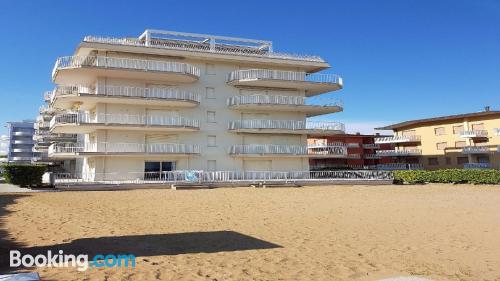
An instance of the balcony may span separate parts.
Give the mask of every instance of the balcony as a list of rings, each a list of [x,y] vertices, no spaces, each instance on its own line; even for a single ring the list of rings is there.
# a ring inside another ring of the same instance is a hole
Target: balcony
[[[337,146],[333,147],[323,147],[319,149],[316,147],[312,147],[305,145],[287,145],[265,144],[250,144],[246,145],[234,145],[230,147],[229,154],[233,156],[248,157],[264,157],[268,156],[299,157],[306,157],[321,158],[325,157],[332,158],[330,157],[347,158],[346,148]]]
[[[34,125],[35,130],[45,130],[49,129],[50,123],[46,121],[37,121],[39,122],[35,122]]]
[[[269,88],[289,89],[298,90],[305,90],[306,96],[312,96],[316,95],[341,89],[343,86],[342,78],[333,74],[309,74],[305,72],[283,71],[277,70],[255,69],[251,69],[247,70],[239,70],[229,73],[227,81],[229,85],[237,86]]]
[[[383,156],[376,154],[364,154],[364,159],[379,159]]]
[[[90,84],[95,82],[98,77],[107,77],[129,79],[155,81],[167,81],[179,83],[191,83],[197,81],[200,76],[200,69],[191,65],[184,63],[155,60],[149,60],[126,58],[107,57],[99,56],[70,56],[57,58],[52,74],[52,79],[55,84]]]
[[[31,161],[32,157],[22,156],[13,156],[15,157],[11,157],[10,156],[9,161],[13,161],[18,162],[16,161],[22,162]]]
[[[463,147],[462,152],[462,154],[488,154],[490,151],[489,147],[485,146],[466,146],[468,147]]]
[[[311,134],[332,135],[344,133],[345,129],[344,124],[336,122],[319,122],[311,121],[289,120],[237,120],[229,123],[229,129],[231,132],[244,133],[271,133],[302,134]]]
[[[413,143],[420,142],[421,139],[420,136],[412,135],[395,135],[397,136],[387,137],[374,138],[375,144],[397,143]]]
[[[383,156],[416,156],[421,155],[421,150],[419,149],[406,149],[404,150],[378,150],[376,151],[376,155]]]
[[[60,114],[53,117],[50,123],[50,129],[52,133],[68,133],[72,134],[85,133],[89,133],[99,129],[126,130],[155,131],[195,131],[199,130],[200,126],[199,120],[191,120],[181,117],[152,116],[140,115],[106,114],[90,114],[81,112],[73,113]]]
[[[15,144],[32,144],[34,143],[33,139],[15,139],[10,141],[12,142],[10,143]]]
[[[373,143],[375,144],[364,144],[362,145],[364,149],[380,149],[380,145],[377,143]]]
[[[386,164],[377,164],[376,167],[377,170],[422,170],[423,168],[424,167],[420,164],[397,163],[388,163]]]
[[[201,100],[200,95],[188,91],[184,91],[171,87],[138,87],[109,85],[96,87],[79,85],[81,86],[60,86],[54,89],[51,93],[51,105],[58,108],[71,108],[75,102],[82,102],[80,109],[85,110],[94,109],[97,103],[132,104],[179,107],[194,107],[198,106]]]
[[[24,147],[20,148],[11,148],[10,150],[11,152],[20,153],[28,153],[32,152],[32,147]]]
[[[491,169],[492,167],[493,166],[489,163],[465,163],[464,165],[464,169]]]
[[[488,131],[486,130],[468,130],[466,131],[462,131],[459,133],[460,137],[465,138],[487,138],[488,136]]]
[[[281,111],[301,112],[306,113],[307,117],[318,115],[338,112],[343,111],[343,106],[340,101],[332,99],[322,99],[318,100],[314,99],[309,99],[305,97],[295,96],[258,95],[253,95],[251,96],[237,96],[231,97],[227,100],[228,108],[236,110],[250,110]]]
[[[15,131],[11,133],[13,134],[11,135],[16,136],[28,136],[28,137],[33,135],[34,132],[32,131]]]
[[[57,143],[50,146],[48,150],[49,157],[70,158],[80,156],[141,156],[139,157],[159,155],[162,156],[168,155],[173,156],[184,156],[198,154],[202,153],[199,145],[180,144],[174,143],[152,144],[130,143],[117,143],[99,142],[97,143],[87,143],[83,144],[77,143]]]

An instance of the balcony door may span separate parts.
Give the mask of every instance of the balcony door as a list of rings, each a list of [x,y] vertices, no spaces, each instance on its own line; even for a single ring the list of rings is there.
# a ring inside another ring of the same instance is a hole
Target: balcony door
[[[144,175],[144,180],[165,180],[169,178],[168,172],[170,171],[174,171],[175,169],[176,163],[173,161],[147,161],[145,162]]]

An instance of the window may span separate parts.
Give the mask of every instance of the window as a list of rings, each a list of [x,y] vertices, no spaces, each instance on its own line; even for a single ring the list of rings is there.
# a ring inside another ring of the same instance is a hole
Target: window
[[[207,163],[207,170],[210,171],[216,171],[216,160],[208,160]]]
[[[447,146],[447,142],[438,142],[440,143],[436,143],[436,148],[439,150],[444,150]]]
[[[213,99],[217,98],[215,96],[215,88],[209,87],[207,87],[206,90],[206,98],[209,99]]]
[[[213,64],[206,64],[206,74],[209,75],[215,75],[215,65]]]
[[[402,132],[402,135],[405,136],[414,136],[416,132],[414,131],[416,130],[406,130]]]
[[[446,166],[447,165],[451,165],[452,164],[451,161],[451,157],[445,157]]]
[[[466,146],[466,141],[456,141],[455,144],[455,148],[462,148]]]
[[[432,158],[428,158],[428,164],[431,165],[437,165],[439,164],[438,160],[439,159],[434,157]]]
[[[472,124],[472,130],[474,131],[478,131],[486,129],[484,128],[484,124],[482,123],[478,123],[480,124]]]
[[[145,163],[144,174],[144,178],[145,180],[160,179],[164,179],[168,176],[167,172],[175,170],[175,162],[165,161],[167,162],[160,162],[162,161],[154,162],[146,161]]]
[[[210,123],[215,123],[216,121],[216,117],[215,119],[216,112],[214,111],[207,111],[207,122]]]
[[[464,129],[463,125],[456,125],[458,126],[453,126],[453,134],[460,134],[460,132],[461,132],[464,130],[463,127]]]
[[[468,163],[468,157],[457,157],[457,164],[460,164],[458,165]]]
[[[439,127],[434,129],[435,133],[436,136],[445,135],[445,128],[443,127]]]
[[[216,136],[214,135],[209,135],[208,137],[207,144],[208,142],[208,147],[216,147]]]

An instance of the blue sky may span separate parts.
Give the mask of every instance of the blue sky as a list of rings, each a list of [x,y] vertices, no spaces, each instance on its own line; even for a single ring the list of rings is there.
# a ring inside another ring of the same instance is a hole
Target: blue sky
[[[350,131],[364,131],[375,126],[411,119],[467,112],[479,111],[487,104],[498,110],[500,105],[500,0],[466,0],[319,1],[177,1],[26,1],[0,0],[0,52],[3,56],[0,65],[0,123],[35,117],[42,102],[42,92],[54,88],[49,76],[57,56],[70,55],[85,35],[101,35],[123,37],[138,36],[146,28],[160,29],[272,40],[275,50],[320,55],[333,65],[327,73],[337,73],[344,78],[345,86],[343,90],[327,95],[343,99],[345,106],[344,112],[317,118],[344,121]],[[7,130],[2,125],[0,135]]]

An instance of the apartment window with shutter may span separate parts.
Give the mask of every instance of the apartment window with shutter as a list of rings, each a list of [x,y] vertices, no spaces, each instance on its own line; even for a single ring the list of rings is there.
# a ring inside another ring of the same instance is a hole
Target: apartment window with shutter
[[[436,148],[439,150],[444,150],[447,146],[447,142],[438,142],[440,143],[436,143]]]
[[[460,164],[458,165],[468,163],[468,157],[457,157],[457,164]]]
[[[210,171],[216,171],[216,160],[207,160],[207,170]]]
[[[216,112],[214,111],[207,111],[207,122],[210,123],[215,123],[216,121],[216,116],[215,118]]]
[[[445,157],[446,166],[447,165],[451,165],[452,164],[451,161],[451,157]]]
[[[460,131],[461,133],[464,129],[463,125],[456,125],[458,126],[453,126],[453,134],[460,134]]]
[[[208,142],[208,147],[216,147],[216,136],[214,135],[209,135],[208,137],[207,144]]]
[[[434,129],[435,133],[436,136],[445,135],[445,128],[443,127],[439,127]]]
[[[213,75],[217,74],[215,72],[215,65],[213,64],[206,64],[206,74],[209,75]]]
[[[432,158],[428,158],[428,165],[437,165],[439,164],[438,160],[439,159],[434,157]]]
[[[455,147],[458,148],[462,148],[466,146],[466,141],[456,141],[455,143]]]
[[[209,99],[214,99],[216,98],[215,93],[215,88],[209,87],[207,87],[206,90],[206,98]]]
[[[484,124],[482,123],[478,123],[480,124],[472,124],[472,130],[475,131],[484,130]]]
[[[415,130],[406,130],[402,132],[402,135],[405,136],[412,136],[416,135],[416,134]]]

